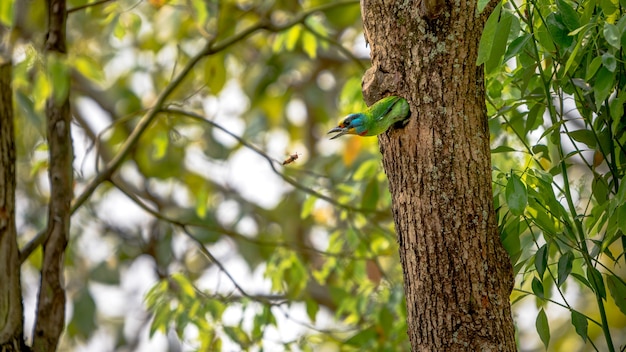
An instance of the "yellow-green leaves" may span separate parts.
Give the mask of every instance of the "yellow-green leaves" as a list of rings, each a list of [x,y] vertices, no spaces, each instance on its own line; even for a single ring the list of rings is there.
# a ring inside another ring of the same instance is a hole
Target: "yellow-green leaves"
[[[209,17],[209,11],[208,4],[210,0],[191,0],[191,4],[193,9],[193,13],[195,17],[198,26],[202,27],[206,25]]]
[[[169,129],[172,127],[165,123],[160,122],[154,125],[146,131],[135,154],[135,160],[140,171],[147,176],[163,179],[180,176],[184,169],[184,165],[180,161],[184,160],[185,148],[172,137],[173,132]]]
[[[52,93],[52,87],[49,78],[49,76],[42,71],[36,72],[36,74],[32,88],[32,95],[34,102],[34,106],[37,111],[43,111],[47,99]]]
[[[206,58],[204,65],[204,78],[209,89],[212,94],[217,94],[221,91],[225,84],[227,79],[226,58],[225,54],[221,53],[216,53]]]
[[[32,51],[33,59],[27,67],[27,69],[22,72],[23,67],[17,70],[20,74],[30,74],[34,78],[30,81],[17,79],[16,88],[25,91],[29,91],[34,104],[34,110],[42,112],[48,99],[53,98],[58,104],[68,97],[70,86],[70,79],[69,75],[70,71],[66,58],[55,53],[51,53],[44,58],[39,56],[35,51]]]
[[[117,21],[113,31],[114,36],[119,39],[123,39],[127,35],[137,35],[141,26],[142,20],[140,16],[134,13],[130,12],[123,12],[117,17]]]
[[[13,15],[14,1],[16,0],[4,0],[0,1],[0,25],[2,25],[6,27],[11,27],[13,23]]]
[[[90,57],[85,55],[80,55],[73,59],[71,63],[76,70],[81,74],[87,78],[95,82],[100,83],[104,82],[104,73],[101,66],[97,61]]]
[[[303,50],[311,59],[315,59],[317,55],[317,40],[315,36],[309,32],[304,32],[302,35],[302,44]]]
[[[272,292],[281,293],[294,298],[300,296],[307,284],[309,276],[307,269],[299,258],[294,253],[281,249],[277,249],[268,262],[264,277],[270,279]]]
[[[303,52],[310,58],[313,59],[317,57],[318,47],[327,48],[328,44],[325,40],[318,38],[327,36],[327,29],[320,21],[313,16],[312,17],[307,18],[304,25],[296,25],[287,30],[277,34],[274,39],[274,42],[272,46],[273,51],[278,52],[284,49],[288,51],[294,51],[300,43]]]

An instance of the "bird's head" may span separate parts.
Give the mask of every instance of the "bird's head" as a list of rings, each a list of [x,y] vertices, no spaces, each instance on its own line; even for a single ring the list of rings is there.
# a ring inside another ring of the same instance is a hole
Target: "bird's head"
[[[339,133],[329,139],[334,139],[346,134],[360,135],[361,136],[366,135],[368,130],[365,124],[365,115],[362,113],[356,113],[346,116],[338,125],[338,126],[328,131],[329,134],[337,132]]]

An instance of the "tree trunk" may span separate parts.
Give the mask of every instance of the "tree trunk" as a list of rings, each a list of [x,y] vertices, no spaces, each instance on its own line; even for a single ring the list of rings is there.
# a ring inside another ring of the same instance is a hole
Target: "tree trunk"
[[[46,238],[43,244],[43,260],[41,274],[41,282],[33,340],[33,351],[56,351],[60,336],[64,329],[66,300],[63,273],[64,252],[69,239],[70,219],[71,213],[70,209],[73,192],[73,153],[70,129],[71,123],[69,96],[55,91],[46,103],[47,129],[49,152],[49,179],[51,191],[49,205]],[[66,50],[65,38],[66,10],[65,0],[48,0],[48,30],[45,46],[48,64],[53,60],[61,60]],[[65,85],[69,88],[69,69],[61,79],[66,80]]]
[[[365,35],[371,47],[372,66],[363,78],[363,90],[366,101],[370,104],[389,94],[405,97],[411,106],[411,118],[406,128],[394,129],[378,137],[392,197],[392,206],[403,268],[407,306],[408,332],[413,351],[515,351],[516,347],[509,298],[513,285],[512,270],[509,259],[499,240],[492,197],[489,137],[485,105],[483,68],[475,65],[479,40],[488,13],[476,15],[476,0],[463,0],[454,4],[435,0],[418,2],[371,0],[361,0]]]
[[[27,349],[24,344],[23,329],[23,310],[20,279],[20,268],[15,219],[15,205],[16,171],[15,166],[16,156],[11,83],[12,79],[12,72],[11,51],[6,42],[2,40],[6,36],[8,31],[6,27],[0,26],[0,269],[0,351],[22,351]]]

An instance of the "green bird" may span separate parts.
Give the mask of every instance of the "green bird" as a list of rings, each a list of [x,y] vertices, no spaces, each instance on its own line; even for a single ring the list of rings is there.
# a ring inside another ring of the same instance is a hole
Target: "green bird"
[[[346,134],[352,134],[362,136],[374,136],[382,133],[388,130],[388,128],[398,122],[406,120],[409,116],[409,105],[405,99],[397,96],[388,96],[378,101],[361,113],[354,113],[347,116],[340,122],[338,126],[328,131],[329,134],[339,132],[330,139],[334,139]]]

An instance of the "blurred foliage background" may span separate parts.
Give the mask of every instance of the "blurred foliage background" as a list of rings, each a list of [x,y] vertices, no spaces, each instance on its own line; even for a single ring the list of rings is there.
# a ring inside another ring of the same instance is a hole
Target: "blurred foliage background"
[[[1,2],[0,21],[14,27],[14,82],[18,145],[18,228],[20,245],[25,248],[44,228],[49,193],[43,103],[50,94],[71,94],[77,201],[66,260],[68,307],[67,330],[59,350],[349,351],[353,350],[408,351],[401,267],[398,260],[387,186],[375,138],[345,138],[330,142],[324,134],[345,114],[363,109],[360,81],[369,63],[369,51],[363,38],[358,1],[150,0],[68,1],[68,59],[47,63],[42,53],[46,16],[44,0]],[[626,303],[624,233],[626,229],[624,171],[624,105],[626,24],[621,3],[609,0],[542,0],[499,4],[487,24],[480,47],[479,63],[485,64],[494,166],[494,194],[503,241],[515,265],[516,287],[512,297],[520,350],[602,350],[625,345]],[[41,256],[39,248],[26,257],[23,267],[27,332],[31,331]],[[296,161],[282,165],[291,154],[299,155]]]

